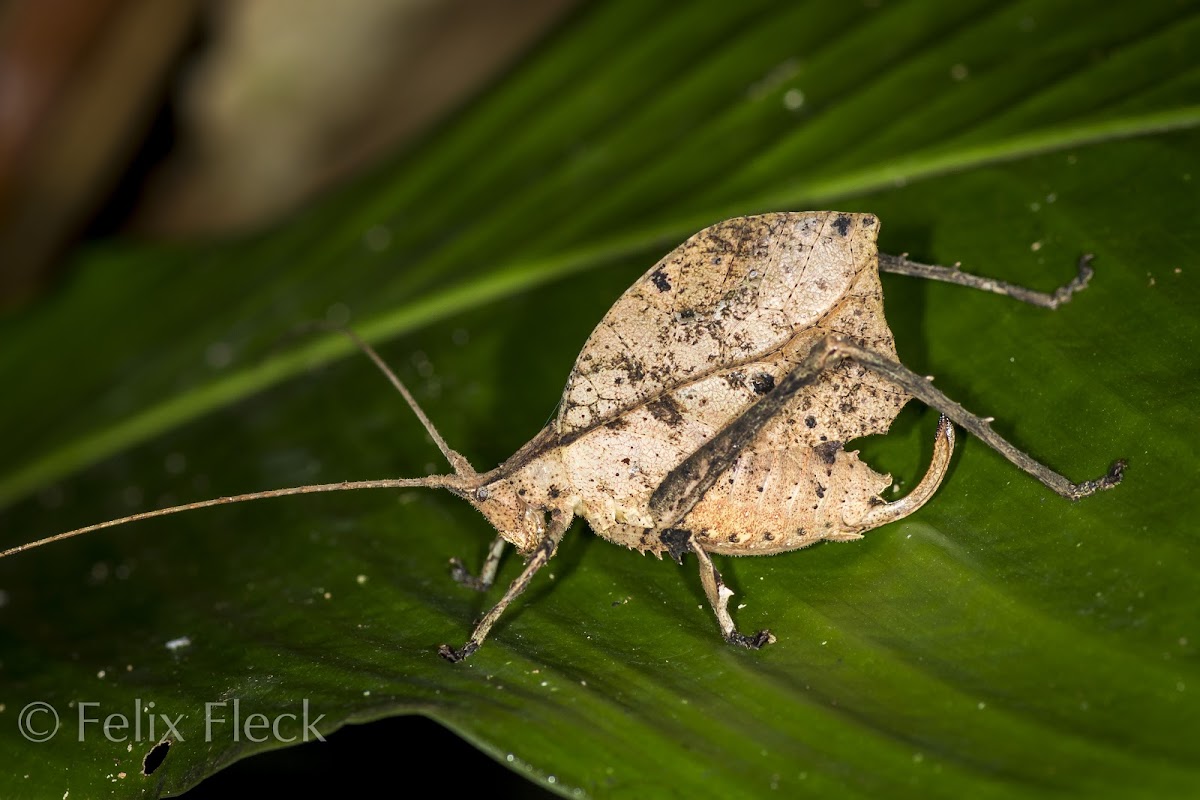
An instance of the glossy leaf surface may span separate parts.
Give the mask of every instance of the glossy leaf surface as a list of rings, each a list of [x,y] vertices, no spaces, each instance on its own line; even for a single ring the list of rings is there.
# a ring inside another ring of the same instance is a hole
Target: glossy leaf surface
[[[449,581],[450,555],[478,565],[492,532],[468,506],[432,491],[350,493],[231,506],[112,530],[0,561],[0,797],[137,797],[180,792],[235,760],[304,732],[301,720],[246,731],[248,715],[324,714],[319,731],[399,713],[426,713],[546,786],[577,797],[908,796],[917,797],[1186,796],[1200,785],[1196,492],[1200,359],[1200,134],[1200,17],[1194,4],[902,3],[861,6],[612,2],[583,10],[515,70],[415,150],[268,234],[221,246],[143,247],[117,241],[79,254],[69,280],[37,307],[0,322],[4,446],[0,456],[0,547],[163,504],[309,482],[421,474],[445,468],[407,409],[373,368],[336,339],[286,334],[307,319],[347,320],[397,366],[448,440],[482,469],[504,459],[544,424],[589,330],[632,279],[691,232],[724,217],[775,209],[834,208],[879,214],[882,249],[1048,289],[1069,279],[1081,251],[1096,253],[1093,286],[1055,313],[950,286],[885,277],[886,306],[903,360],[1048,464],[1077,479],[1099,475],[1116,456],[1131,461],[1124,486],[1073,505],[1054,496],[974,440],[966,440],[939,495],[918,514],[856,542],[761,559],[722,559],[744,630],[770,626],[780,642],[758,653],[730,649],[720,640],[694,570],[615,548],[576,527],[549,568],[470,661],[453,667],[436,657],[439,642],[459,643],[490,601]],[[929,454],[934,415],[913,405],[885,439],[860,443],[865,458],[911,485]],[[185,717],[161,767],[143,778],[143,759],[166,730],[109,730],[78,719],[134,714]],[[17,717],[33,701],[54,707],[63,727],[45,744],[23,739]],[[501,583],[520,569],[507,558]]]

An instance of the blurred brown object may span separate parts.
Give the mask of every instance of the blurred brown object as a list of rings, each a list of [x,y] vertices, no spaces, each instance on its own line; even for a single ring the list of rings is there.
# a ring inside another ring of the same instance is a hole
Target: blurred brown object
[[[45,284],[54,261],[98,212],[144,142],[153,118],[171,96],[178,111],[171,150],[141,184],[126,185],[136,202],[124,225],[149,236],[185,237],[259,227],[428,126],[511,62],[578,0],[242,0],[10,0],[0,6],[0,309],[12,306]],[[199,40],[202,49],[183,60],[183,50]]]
[[[46,279],[45,272],[66,241],[75,235],[114,185],[128,159],[135,152],[163,95],[167,73],[194,23],[198,2],[191,0],[10,0],[0,12],[0,308],[10,306],[34,292]]]
[[[179,92],[178,146],[150,181],[133,223],[137,230],[159,236],[183,236],[257,227],[280,215],[333,181],[343,178],[424,129],[520,54],[571,7],[576,0],[355,0],[334,5],[324,0],[228,0],[210,7],[211,46],[191,65]]]

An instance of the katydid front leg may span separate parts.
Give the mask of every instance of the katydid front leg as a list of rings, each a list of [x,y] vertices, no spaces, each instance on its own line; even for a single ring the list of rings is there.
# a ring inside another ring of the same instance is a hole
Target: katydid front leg
[[[550,522],[545,536],[529,558],[523,571],[512,583],[499,601],[477,624],[467,642],[459,649],[455,649],[445,644],[440,645],[438,649],[439,655],[451,662],[460,662],[478,650],[491,629],[511,602],[524,592],[534,576],[554,555],[559,544],[570,524],[570,515],[555,510],[550,515]]]

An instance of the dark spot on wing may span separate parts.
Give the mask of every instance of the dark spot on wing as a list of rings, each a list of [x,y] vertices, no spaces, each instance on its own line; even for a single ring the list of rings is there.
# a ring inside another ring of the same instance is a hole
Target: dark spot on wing
[[[804,422],[807,427],[811,429],[816,427],[817,423],[815,417],[810,415],[806,417]]]
[[[683,422],[683,417],[678,406],[670,396],[664,395],[646,407],[653,417],[665,423],[670,426],[676,426]]]
[[[631,383],[635,384],[641,382],[646,374],[641,361],[635,358],[627,357],[622,361],[622,365],[626,372]]]
[[[851,219],[848,215],[840,214],[832,223],[833,227],[841,236],[846,237],[848,234],[852,223]]]
[[[814,450],[825,464],[830,465],[835,463],[836,454],[842,447],[843,442],[837,441],[829,441],[815,446]]]
[[[768,393],[776,386],[774,377],[769,374],[764,372],[756,375],[751,378],[751,386],[755,393],[761,395]]]
[[[651,275],[651,279],[657,289],[661,292],[666,292],[671,290],[671,285],[667,278],[666,274],[661,270],[657,270]]]

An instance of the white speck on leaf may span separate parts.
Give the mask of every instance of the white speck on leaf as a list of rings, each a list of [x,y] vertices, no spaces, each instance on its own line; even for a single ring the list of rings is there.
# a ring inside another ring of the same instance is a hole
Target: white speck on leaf
[[[180,650],[191,646],[192,643],[189,636],[183,636],[167,641],[165,644],[166,649],[172,652],[177,652]]]

